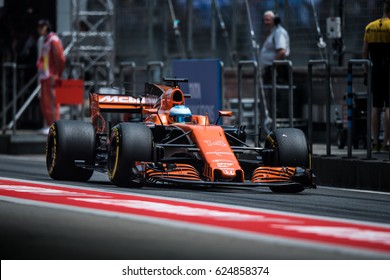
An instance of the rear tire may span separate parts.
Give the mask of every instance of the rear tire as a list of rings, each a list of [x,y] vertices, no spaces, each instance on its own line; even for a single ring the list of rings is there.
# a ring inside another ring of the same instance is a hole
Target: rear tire
[[[309,153],[305,135],[301,130],[293,128],[284,128],[282,129],[277,129],[268,135],[265,142],[265,148],[273,149],[273,152],[267,153],[264,160],[264,165],[273,167],[278,166],[303,167],[310,168]],[[305,188],[302,186],[290,186],[286,187],[280,186],[270,186],[271,191],[278,193],[295,193],[302,192]]]
[[[55,180],[82,181],[86,181],[90,179],[94,171],[75,166],[75,160],[83,160],[87,164],[93,164],[95,157],[95,132],[93,126],[90,124],[82,121],[68,120],[63,120],[52,123],[48,135],[46,146],[46,164],[49,176]]]
[[[153,136],[151,130],[143,124],[135,123],[121,123],[112,128],[110,138],[110,143],[108,151],[108,176],[111,182],[117,186],[122,187],[127,187],[131,186],[131,181],[137,179],[137,170],[135,170],[135,163],[141,161],[152,161],[153,156]]]

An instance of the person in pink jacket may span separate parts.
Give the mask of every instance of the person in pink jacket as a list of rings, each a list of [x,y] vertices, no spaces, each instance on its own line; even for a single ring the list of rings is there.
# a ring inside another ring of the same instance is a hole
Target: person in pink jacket
[[[39,54],[37,62],[38,76],[41,85],[40,102],[40,107],[43,117],[45,123],[42,132],[48,132],[48,128],[52,123],[60,118],[59,106],[55,101],[55,97],[54,84],[59,80],[64,69],[66,60],[61,40],[52,30],[50,22],[43,19],[38,22],[38,32],[42,39],[42,43],[39,50]]]

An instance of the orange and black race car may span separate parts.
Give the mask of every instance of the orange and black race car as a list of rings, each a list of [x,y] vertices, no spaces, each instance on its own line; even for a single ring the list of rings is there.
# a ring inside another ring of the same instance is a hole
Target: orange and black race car
[[[305,136],[301,130],[293,128],[276,129],[267,136],[264,146],[249,146],[246,142],[247,135],[243,126],[218,125],[220,118],[233,116],[231,111],[219,111],[218,119],[215,124],[210,123],[207,115],[193,115],[185,103],[186,96],[180,88],[179,83],[188,79],[164,79],[164,84],[145,84],[145,93],[141,98],[128,95],[99,94],[95,93],[90,94],[90,102],[91,122],[72,120],[61,120],[51,124],[46,147],[46,157],[47,169],[50,177],[57,180],[85,181],[90,179],[94,171],[106,172],[110,181],[117,186],[131,187],[149,184],[171,184],[180,185],[268,187],[275,192],[296,193],[308,188],[315,188],[312,172],[310,166],[311,160]],[[125,119],[112,126],[105,113],[117,113]]]

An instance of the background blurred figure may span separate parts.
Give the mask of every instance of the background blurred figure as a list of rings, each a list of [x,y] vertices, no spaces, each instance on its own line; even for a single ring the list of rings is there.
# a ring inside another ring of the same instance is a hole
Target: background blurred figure
[[[274,60],[285,60],[290,53],[290,41],[288,33],[282,26],[279,18],[273,11],[269,10],[263,14],[263,22],[266,28],[269,32],[262,46],[260,53],[260,63],[262,74],[263,84],[268,85],[272,84],[272,65]],[[271,90],[267,90],[262,89],[263,99],[263,110],[262,114],[264,117],[264,132],[269,133],[271,129],[272,121],[276,121],[268,117],[273,115],[273,110],[272,105],[269,108],[267,104],[272,104],[272,97]],[[277,74],[276,78],[277,84],[288,82],[288,65],[279,65],[276,69]],[[285,105],[285,100],[281,101],[279,98],[276,103],[283,103],[278,106],[276,114],[280,116],[280,112],[285,111],[281,108]]]
[[[282,27],[279,16],[278,18],[273,11],[266,11],[263,16],[263,21],[265,25],[269,30],[269,34],[263,44],[260,55],[260,61],[263,68],[263,82],[266,84],[270,84],[272,81],[272,66],[273,60],[282,60],[289,56],[290,52],[290,41],[288,33],[286,29]],[[277,70],[278,81],[286,81],[288,76],[287,67],[279,66]]]
[[[43,129],[40,131],[43,133],[47,133],[49,127],[52,123],[60,118],[59,105],[56,104],[55,99],[54,85],[57,80],[59,80],[64,69],[66,60],[61,40],[59,38],[52,30],[50,22],[47,20],[40,20],[38,23],[38,32],[41,37],[41,45],[38,51],[39,54],[37,64],[39,79],[41,85],[40,104],[41,111],[45,122]]]
[[[390,69],[390,0],[384,0],[384,10],[382,18],[376,20],[368,24],[365,29],[363,48],[363,58],[367,59],[368,57],[372,62],[372,83],[373,105],[371,126],[373,138],[372,149],[378,151],[380,150],[385,151],[389,150],[389,99],[390,85],[389,86]],[[383,109],[385,107],[384,122],[384,136],[382,145],[380,145],[379,140],[380,115]]]

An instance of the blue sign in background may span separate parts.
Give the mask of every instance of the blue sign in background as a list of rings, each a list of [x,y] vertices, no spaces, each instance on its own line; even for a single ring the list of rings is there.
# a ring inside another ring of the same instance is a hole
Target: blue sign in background
[[[203,115],[208,114],[211,123],[217,119],[218,111],[222,109],[222,81],[221,76],[222,68],[220,60],[212,59],[204,59],[200,60],[173,60],[173,76],[179,78],[188,78],[188,83],[181,83],[180,86],[185,94],[190,94],[191,98],[187,98],[185,102],[187,106],[191,109],[192,113],[196,115]]]

